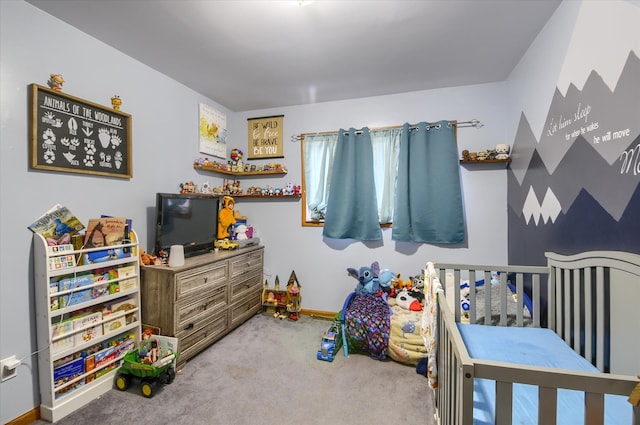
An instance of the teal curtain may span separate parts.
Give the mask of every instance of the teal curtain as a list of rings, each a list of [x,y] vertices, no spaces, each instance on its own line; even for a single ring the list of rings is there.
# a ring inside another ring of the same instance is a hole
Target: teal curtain
[[[459,243],[464,241],[465,233],[457,148],[454,124],[448,121],[441,121],[436,123],[428,124],[424,122],[414,125],[404,124],[400,144],[396,196],[392,234],[392,240],[426,243]]]
[[[373,158],[373,151],[369,129],[356,130],[352,128],[347,132],[341,129],[338,134],[338,139],[336,145],[324,226],[323,231],[323,236],[336,239],[377,240],[382,238],[377,209],[377,202],[374,177]]]

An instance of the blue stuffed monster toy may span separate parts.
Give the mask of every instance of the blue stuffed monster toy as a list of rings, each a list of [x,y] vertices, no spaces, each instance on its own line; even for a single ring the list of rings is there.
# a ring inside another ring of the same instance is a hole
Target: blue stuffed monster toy
[[[347,268],[348,274],[358,280],[358,283],[355,290],[356,294],[377,294],[380,290],[380,284],[378,278],[380,270],[378,262],[376,261],[371,264],[371,267],[364,266],[357,270],[353,268]]]

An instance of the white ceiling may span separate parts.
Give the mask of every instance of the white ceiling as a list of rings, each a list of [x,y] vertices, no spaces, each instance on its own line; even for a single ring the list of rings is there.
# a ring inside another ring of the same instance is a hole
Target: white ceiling
[[[299,1],[197,0],[26,0],[32,4],[236,112],[491,82],[503,81],[518,62],[562,0],[403,0],[389,1],[317,0],[301,6]]]

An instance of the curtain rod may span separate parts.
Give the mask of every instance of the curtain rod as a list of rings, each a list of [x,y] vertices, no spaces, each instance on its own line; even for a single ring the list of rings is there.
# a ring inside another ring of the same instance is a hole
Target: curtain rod
[[[449,126],[454,126],[458,128],[474,128],[478,129],[484,126],[478,119],[472,119],[467,121],[450,121],[446,124]],[[304,133],[298,135],[296,134],[291,136],[291,142],[298,142],[306,135],[330,134],[337,133],[337,131],[330,131],[326,132]],[[370,130],[383,130],[397,128],[402,128],[403,126],[389,126],[383,127],[373,128]],[[427,129],[434,128],[440,125],[438,124],[431,125],[427,125]],[[410,126],[409,129],[412,130],[418,129],[418,126]],[[356,130],[356,134],[362,134],[362,130]],[[345,132],[344,135],[348,135],[348,132]]]

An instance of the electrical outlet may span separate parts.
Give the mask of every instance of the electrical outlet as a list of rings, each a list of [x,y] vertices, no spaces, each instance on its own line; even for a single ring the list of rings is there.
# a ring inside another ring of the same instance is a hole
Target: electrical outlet
[[[17,374],[17,367],[21,364],[20,360],[16,359],[16,355],[14,355],[0,361],[0,369],[1,377],[0,382],[3,382],[9,379],[14,378]]]

